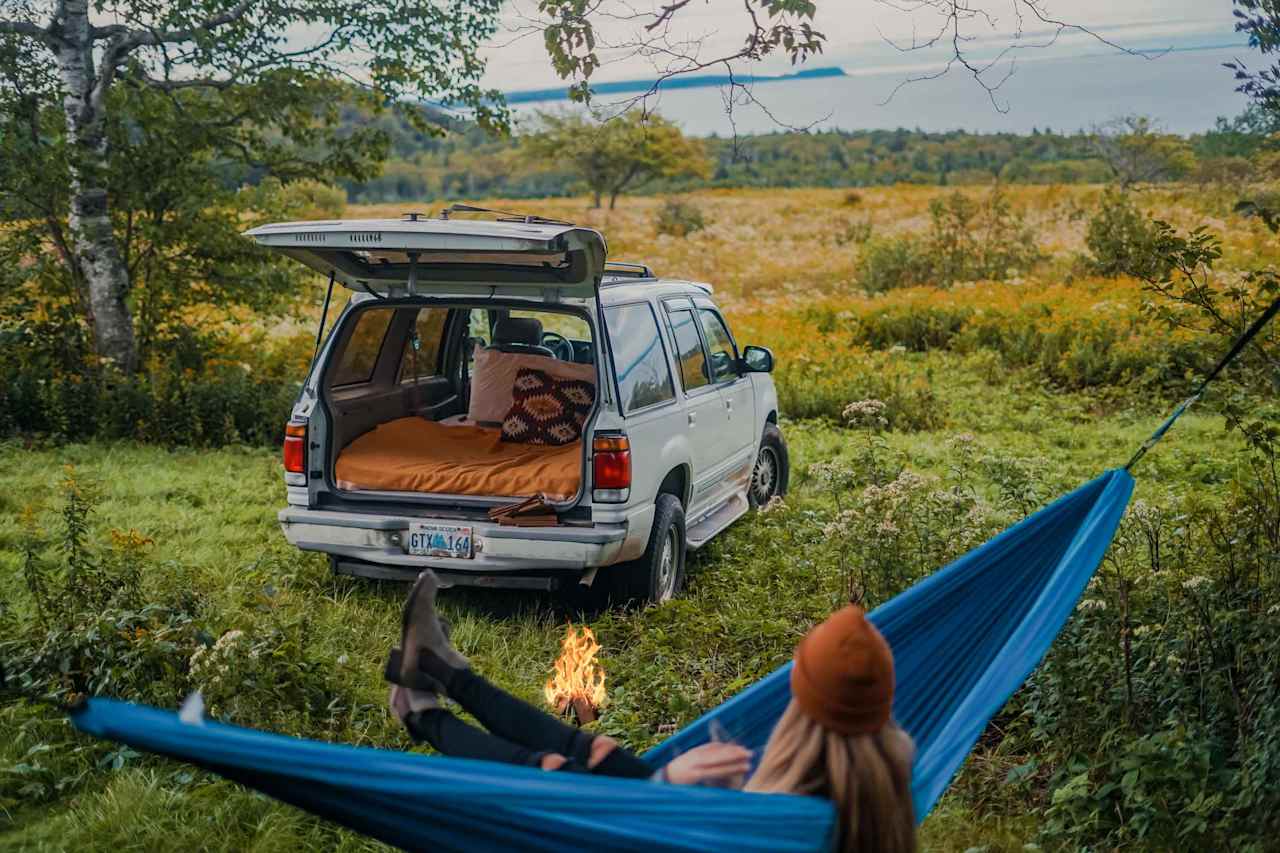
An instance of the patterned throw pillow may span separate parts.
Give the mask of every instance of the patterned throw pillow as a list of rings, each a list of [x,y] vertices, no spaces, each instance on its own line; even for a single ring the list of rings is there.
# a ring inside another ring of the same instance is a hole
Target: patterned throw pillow
[[[523,368],[518,371],[512,390],[513,402],[502,423],[501,436],[502,441],[540,445],[565,445],[580,439],[586,419],[594,403],[594,385],[584,381],[553,378],[543,371],[529,368]]]

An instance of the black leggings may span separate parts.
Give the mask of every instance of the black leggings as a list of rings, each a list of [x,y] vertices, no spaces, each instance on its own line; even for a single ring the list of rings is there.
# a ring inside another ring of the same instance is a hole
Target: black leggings
[[[486,731],[470,725],[443,708],[410,714],[406,721],[409,733],[416,741],[426,741],[444,755],[539,767],[543,757],[551,753],[560,754],[567,759],[561,770],[631,778],[648,778],[654,771],[645,761],[619,746],[614,748],[596,767],[589,768],[590,748],[595,736],[569,725],[513,696],[468,669],[459,669],[452,674],[447,685],[448,694],[485,726]]]

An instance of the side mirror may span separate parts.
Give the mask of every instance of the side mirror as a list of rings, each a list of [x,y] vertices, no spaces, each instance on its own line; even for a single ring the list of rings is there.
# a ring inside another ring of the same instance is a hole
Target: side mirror
[[[774,368],[774,357],[772,351],[765,347],[750,345],[744,348],[740,362],[743,372],[770,373]]]

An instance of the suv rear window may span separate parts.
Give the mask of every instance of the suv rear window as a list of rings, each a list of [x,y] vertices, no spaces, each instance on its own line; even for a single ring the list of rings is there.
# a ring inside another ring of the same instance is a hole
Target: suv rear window
[[[363,311],[357,317],[356,324],[347,341],[333,374],[332,385],[336,386],[368,382],[371,378],[394,311],[388,308],[376,308]]]
[[[420,346],[416,354],[416,373],[418,377],[428,377],[440,375],[440,354],[444,328],[449,313],[447,308],[423,308],[418,310],[415,323]],[[411,381],[415,374],[415,354],[412,347],[412,336],[406,337],[397,382]]]
[[[624,414],[673,399],[674,389],[669,366],[652,309],[647,303],[616,306],[605,311]]]

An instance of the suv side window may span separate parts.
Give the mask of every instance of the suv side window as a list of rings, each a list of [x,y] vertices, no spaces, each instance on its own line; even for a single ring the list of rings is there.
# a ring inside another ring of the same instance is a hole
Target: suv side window
[[[736,366],[737,354],[736,347],[720,315],[713,309],[699,306],[697,310],[705,334],[710,357],[710,362],[715,383],[731,380],[737,376]]]
[[[676,348],[676,354],[681,376],[682,386],[688,391],[708,385],[710,381],[705,354],[692,307],[677,307],[677,303],[667,303],[668,318]]]
[[[333,374],[332,385],[337,386],[368,382],[372,377],[393,313],[393,308],[373,308],[364,310],[358,315],[355,327],[348,338]]]
[[[440,355],[445,324],[448,316],[448,308],[422,308],[417,311],[415,323],[419,346],[416,356],[416,373],[419,378],[440,375]],[[402,382],[413,380],[415,373],[415,355],[411,336],[406,341],[401,358],[397,382]]]
[[[648,303],[636,303],[607,308],[605,312],[624,414],[674,399],[674,389],[669,366],[654,314]]]
[[[476,345],[482,349],[488,346],[491,341],[492,324],[489,312],[484,309],[470,309],[467,314],[467,323],[466,332],[468,339],[476,343],[466,345],[466,356],[468,365],[474,362]]]

